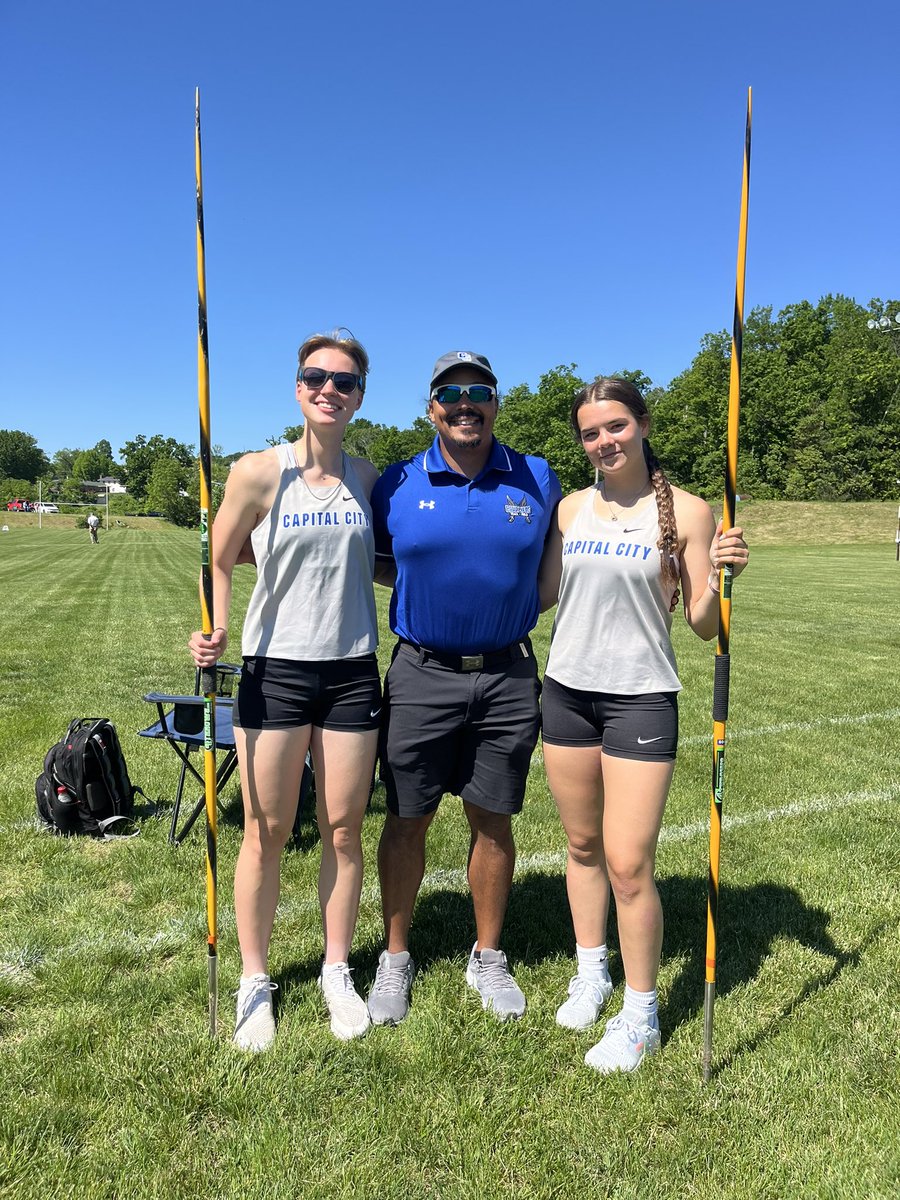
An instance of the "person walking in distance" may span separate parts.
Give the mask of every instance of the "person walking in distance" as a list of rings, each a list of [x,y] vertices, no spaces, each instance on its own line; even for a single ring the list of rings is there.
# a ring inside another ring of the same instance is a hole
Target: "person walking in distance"
[[[99,531],[100,521],[98,517],[95,513],[91,512],[87,519],[87,526],[89,530],[90,539],[92,544],[97,544],[99,540],[98,531]]]
[[[318,889],[324,934],[324,956],[319,981],[334,1035],[344,1040],[364,1035],[370,1023],[366,1005],[355,989],[348,962],[362,886],[361,828],[373,775],[381,701],[376,655],[377,629],[373,587],[374,553],[370,497],[378,472],[368,461],[347,455],[341,447],[347,425],[362,404],[369,361],[362,344],[341,332],[310,337],[300,348],[296,392],[305,423],[298,441],[241,457],[231,472],[213,530],[214,634],[193,633],[189,645],[197,666],[210,666],[225,654],[234,565],[252,556],[258,573],[242,633],[243,668],[234,710],[235,737],[246,823],[235,875],[235,909],[242,961],[234,1041],[242,1050],[261,1051],[273,1043],[275,1028],[268,954],[279,891],[281,853],[292,831],[306,754],[310,747],[315,767],[317,816],[322,845]]]
[[[654,879],[656,845],[675,763],[679,681],[670,636],[672,613],[680,589],[688,626],[704,640],[714,637],[718,624],[719,567],[730,563],[737,575],[746,565],[749,552],[739,527],[724,534],[705,501],[669,483],[649,444],[649,412],[639,389],[624,380],[606,377],[579,391],[571,409],[571,425],[596,472],[597,484],[567,496],[559,506],[554,535],[554,565],[561,582],[543,693],[543,749],[547,778],[568,839],[566,882],[576,941],[577,969],[555,1019],[564,1027],[581,1030],[593,1025],[614,991],[607,964],[606,935],[610,887],[615,896],[619,941],[626,983],[622,1012],[607,1023],[603,1038],[586,1054],[586,1064],[604,1073],[633,1070],[660,1046],[656,988],[662,941],[662,910]]]
[[[476,938],[466,966],[466,981],[497,1019],[520,1018],[527,1004],[499,945],[516,858],[510,817],[521,809],[539,722],[537,668],[528,636],[539,615],[538,576],[551,519],[562,489],[544,459],[519,454],[496,441],[492,431],[498,409],[497,380],[487,357],[467,350],[441,355],[432,373],[428,415],[437,433],[431,447],[408,462],[388,467],[372,493],[380,582],[394,580],[390,624],[398,639],[385,681],[385,711],[380,744],[381,773],[387,792],[387,813],[378,854],[386,942],[367,1004],[375,1024],[397,1023],[407,1016],[414,970],[408,942],[414,906],[425,868],[426,835],[444,793],[460,795],[470,832],[468,876],[474,907]]]

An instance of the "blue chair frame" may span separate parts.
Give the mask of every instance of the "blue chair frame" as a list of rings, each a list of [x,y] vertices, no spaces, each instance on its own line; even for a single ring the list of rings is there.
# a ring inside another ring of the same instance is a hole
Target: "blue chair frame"
[[[205,808],[205,779],[191,760],[191,751],[202,751],[204,746],[203,715],[204,697],[199,695],[199,670],[195,677],[195,695],[185,695],[151,692],[144,695],[142,699],[157,706],[158,721],[139,732],[139,736],[167,741],[181,761],[181,771],[174,802],[168,839],[170,844],[180,846]],[[237,761],[232,716],[233,700],[230,694],[236,679],[240,676],[241,668],[232,664],[218,663],[217,668],[217,690],[215,724],[215,747],[217,755],[216,781],[217,797],[221,794],[237,767]],[[194,777],[204,790],[179,831],[178,825],[188,772]]]

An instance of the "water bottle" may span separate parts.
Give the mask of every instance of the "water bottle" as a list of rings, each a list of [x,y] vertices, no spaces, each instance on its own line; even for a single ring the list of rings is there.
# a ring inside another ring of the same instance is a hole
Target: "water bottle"
[[[66,836],[71,836],[80,832],[80,822],[76,797],[63,786],[56,788],[57,796],[57,801],[54,811],[55,824],[61,833]]]

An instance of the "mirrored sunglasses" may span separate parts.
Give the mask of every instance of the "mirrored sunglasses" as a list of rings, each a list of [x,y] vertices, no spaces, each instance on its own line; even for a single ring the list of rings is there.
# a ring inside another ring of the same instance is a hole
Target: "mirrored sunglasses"
[[[303,367],[298,371],[297,380],[313,390],[320,390],[330,378],[333,382],[334,388],[339,394],[350,395],[357,386],[362,390],[363,381],[361,376],[345,371],[329,371],[316,367]]]
[[[458,403],[465,394],[471,402],[477,404],[488,404],[496,398],[496,392],[493,387],[483,384],[470,384],[468,385],[443,385],[436,388],[433,393],[433,399],[437,399],[442,405],[452,405]]]

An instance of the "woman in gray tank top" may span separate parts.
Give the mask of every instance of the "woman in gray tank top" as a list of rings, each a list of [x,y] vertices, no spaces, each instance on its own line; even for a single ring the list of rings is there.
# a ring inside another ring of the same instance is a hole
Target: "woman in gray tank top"
[[[244,806],[244,835],[235,873],[235,912],[242,959],[234,1043],[242,1049],[259,1052],[272,1044],[275,1030],[268,951],[279,893],[281,853],[292,830],[306,755],[311,750],[316,771],[317,816],[322,846],[319,888],[325,942],[320,984],[335,1036],[345,1040],[362,1035],[370,1025],[366,1005],[355,989],[347,962],[356,922],[362,883],[361,827],[373,775],[381,697],[376,657],[377,629],[373,589],[374,544],[369,500],[378,472],[368,461],[348,456],[341,447],[346,427],[362,403],[369,358],[360,343],[340,332],[313,336],[300,347],[296,392],[305,424],[299,441],[242,457],[233,467],[213,529],[214,634],[193,633],[189,645],[197,666],[212,666],[226,651],[233,568],[240,561],[255,561],[258,576],[242,632],[243,669],[233,716]]]
[[[607,967],[606,933],[610,887],[615,896],[619,938],[626,983],[622,1012],[607,1024],[603,1038],[586,1054],[585,1063],[604,1073],[633,1070],[660,1046],[656,991],[664,922],[654,878],[656,846],[673,771],[677,738],[677,693],[680,688],[669,633],[680,590],[687,624],[704,640],[712,639],[718,627],[719,568],[730,562],[738,574],[748,562],[748,548],[738,527],[724,535],[705,500],[670,485],[648,443],[649,413],[639,389],[620,379],[601,379],[577,393],[571,412],[572,427],[596,472],[596,484],[561,501],[554,530],[556,570],[544,602],[559,598],[543,692],[543,744],[547,777],[568,839],[567,890],[576,938],[577,970],[556,1021],[567,1028],[586,1029],[596,1021],[614,991]]]

